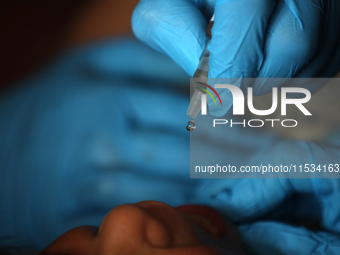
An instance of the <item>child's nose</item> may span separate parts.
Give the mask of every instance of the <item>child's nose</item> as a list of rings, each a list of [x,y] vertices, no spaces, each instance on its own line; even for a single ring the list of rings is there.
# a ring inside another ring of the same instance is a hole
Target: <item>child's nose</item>
[[[119,247],[119,251],[126,250],[131,250],[135,245],[139,250],[143,247],[170,247],[172,243],[172,239],[170,231],[159,221],[152,216],[140,206],[136,205],[128,205],[130,204],[117,207],[108,214],[105,217],[98,231],[98,237],[106,239],[115,249]]]

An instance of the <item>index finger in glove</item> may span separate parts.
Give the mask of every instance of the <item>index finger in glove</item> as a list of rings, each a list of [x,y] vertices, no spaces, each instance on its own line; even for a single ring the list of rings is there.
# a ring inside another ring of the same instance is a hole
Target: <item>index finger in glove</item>
[[[265,57],[260,71],[258,77],[263,78],[277,77],[279,78],[302,77],[306,77],[306,73],[301,71],[308,66],[314,57],[319,43],[320,29],[324,15],[321,0],[296,1],[290,0],[285,1],[280,1],[276,8],[268,28],[264,49]],[[259,95],[267,93],[273,88],[270,82],[262,84],[257,84],[254,88],[254,92]],[[315,74],[309,73],[310,78],[315,75],[317,70],[315,68]]]
[[[271,16],[275,3],[273,0],[217,0],[215,6],[215,13],[214,26],[212,29],[212,39],[209,48],[210,52],[209,69],[209,77],[216,78],[224,78],[255,77],[259,71],[263,60],[263,50],[264,42],[267,26]]]

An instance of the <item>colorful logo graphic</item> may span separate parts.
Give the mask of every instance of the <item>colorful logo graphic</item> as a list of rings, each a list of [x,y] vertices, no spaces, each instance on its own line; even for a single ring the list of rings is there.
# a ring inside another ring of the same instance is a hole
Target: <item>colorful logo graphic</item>
[[[205,83],[199,82],[197,82],[197,83],[210,89],[217,97],[218,98],[221,105],[222,107],[222,102],[220,97],[214,88],[209,85]],[[215,104],[216,106],[217,104],[217,103],[214,97],[210,91],[209,91],[205,88],[204,88],[197,86],[197,89],[199,89],[207,93],[213,100]]]

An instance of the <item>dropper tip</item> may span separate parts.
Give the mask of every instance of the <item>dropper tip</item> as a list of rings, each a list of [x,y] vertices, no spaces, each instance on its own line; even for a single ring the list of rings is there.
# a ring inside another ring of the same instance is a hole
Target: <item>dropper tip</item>
[[[196,128],[196,126],[192,118],[190,118],[190,120],[187,125],[186,128],[186,129],[190,132],[194,131]]]

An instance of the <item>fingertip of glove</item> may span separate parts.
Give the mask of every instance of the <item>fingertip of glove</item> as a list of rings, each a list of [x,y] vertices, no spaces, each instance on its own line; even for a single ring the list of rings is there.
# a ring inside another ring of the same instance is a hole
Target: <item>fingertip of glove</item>
[[[144,24],[151,20],[149,17],[150,17],[149,10],[148,11],[144,3],[142,1],[138,3],[132,14],[131,21],[132,30],[135,35],[137,38],[142,40],[143,39],[141,35],[143,35],[145,31],[145,28],[148,28]]]
[[[161,17],[157,17],[161,11],[163,7],[161,5],[161,1],[156,1],[150,0],[148,1],[140,1],[134,10],[132,14],[131,21],[132,30],[136,37],[143,42],[150,43],[152,35],[158,34],[154,31],[154,25],[155,21],[161,20]]]

